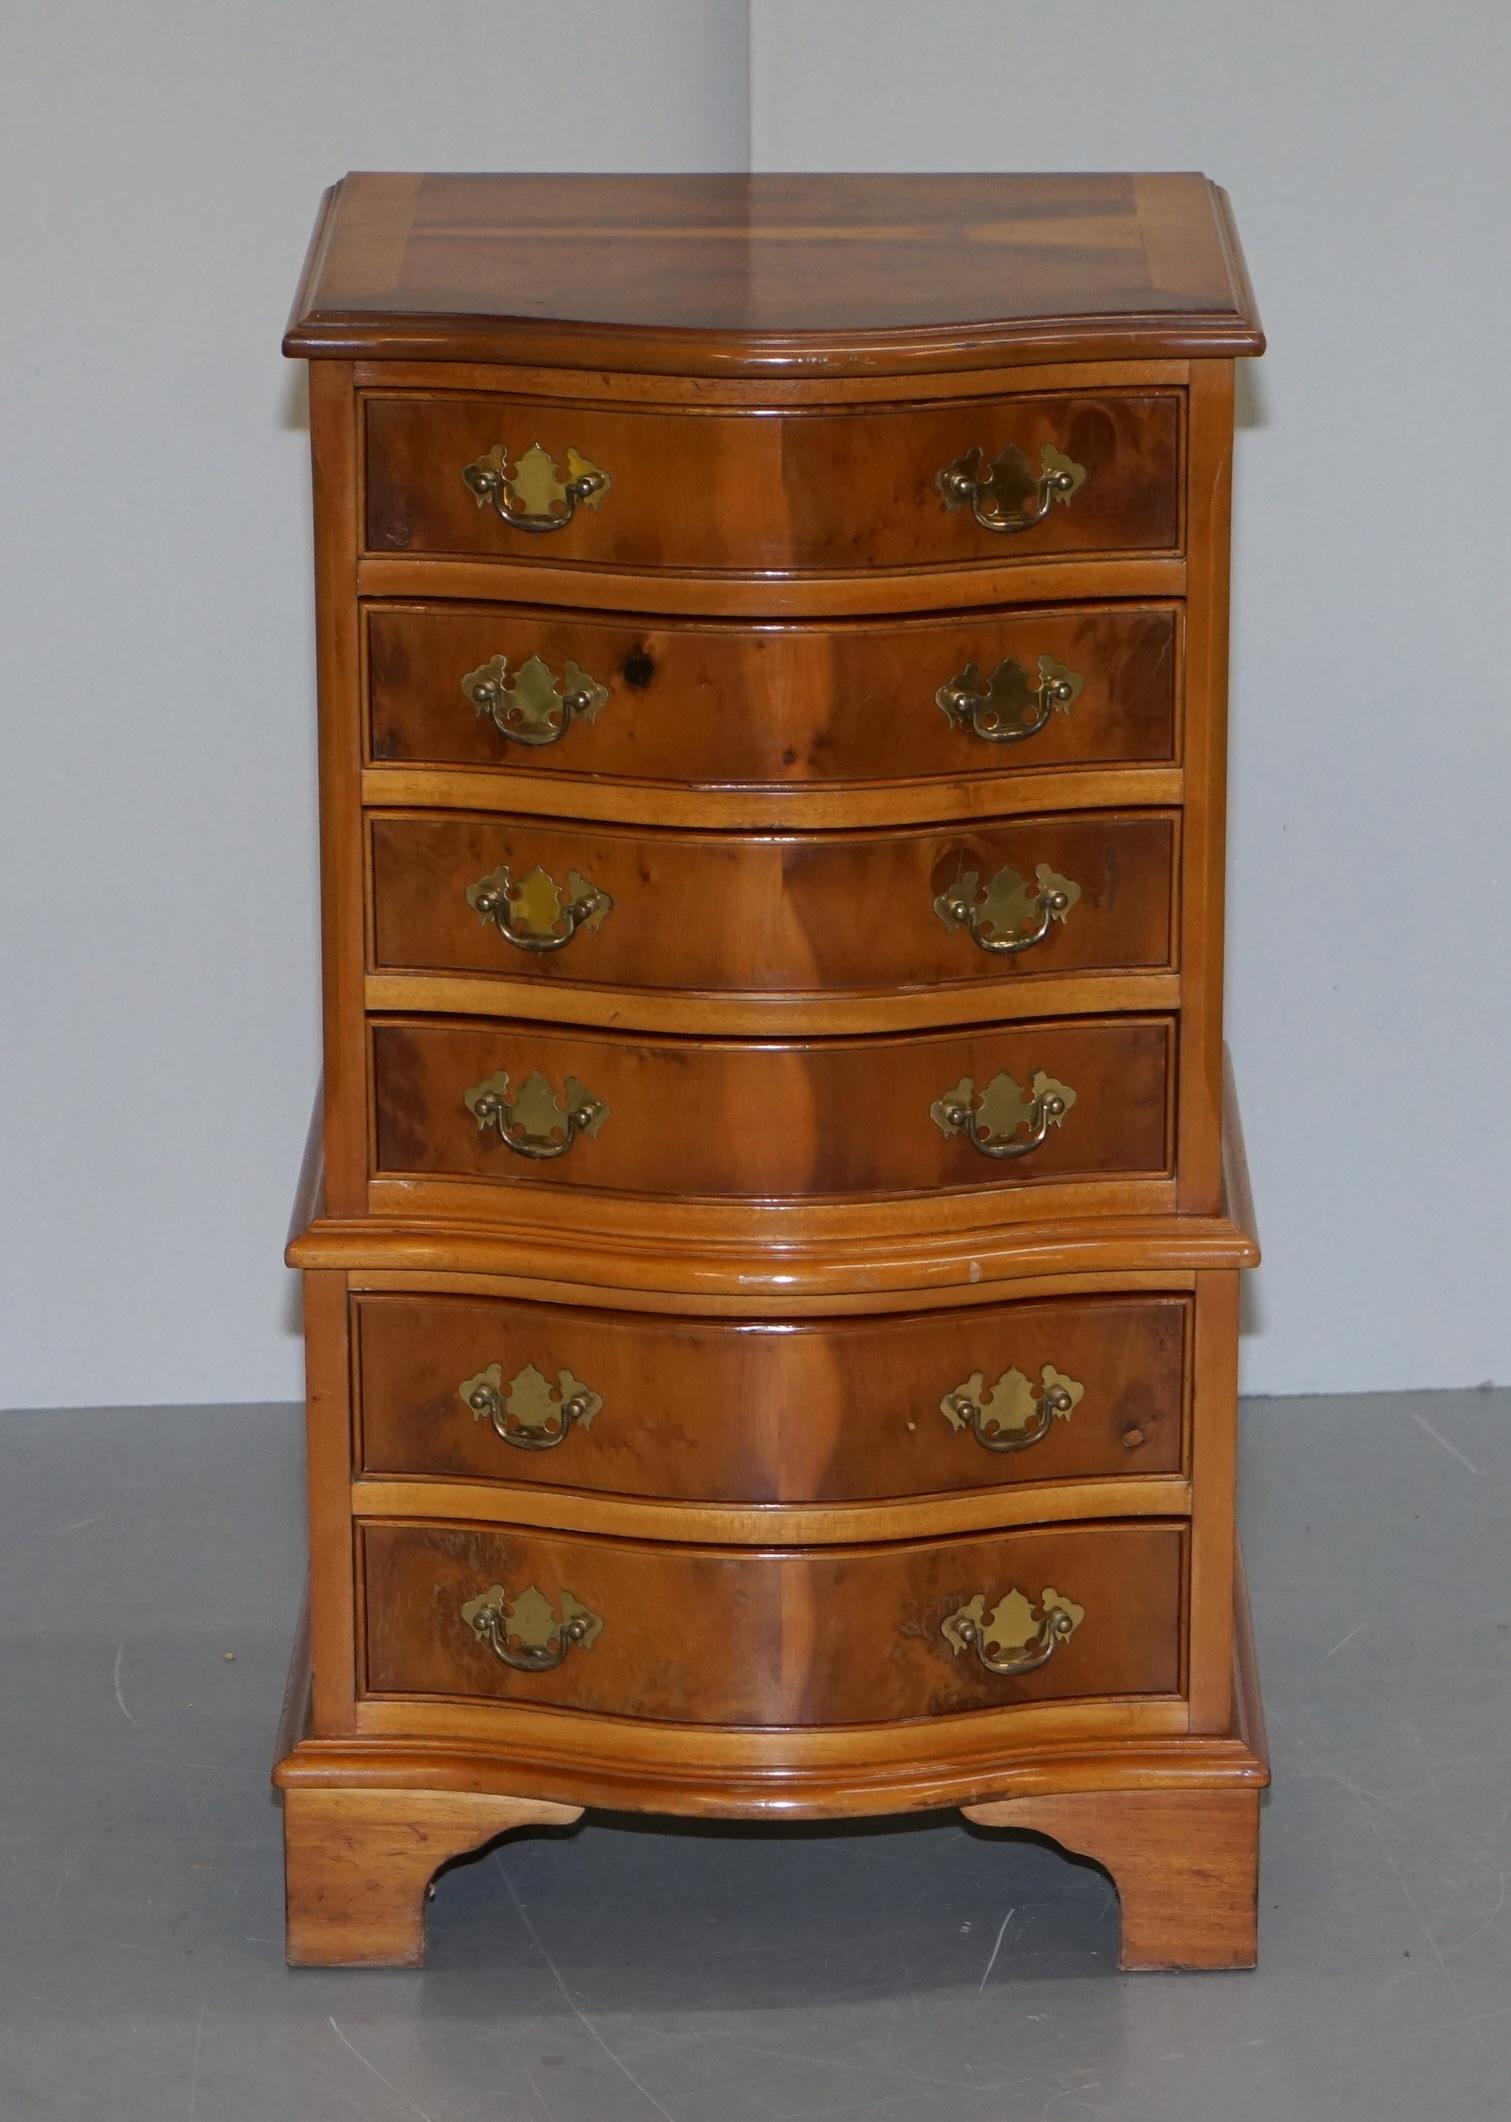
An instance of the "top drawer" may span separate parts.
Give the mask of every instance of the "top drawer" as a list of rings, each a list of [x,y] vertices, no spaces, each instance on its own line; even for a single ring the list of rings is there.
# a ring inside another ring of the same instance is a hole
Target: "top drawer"
[[[369,396],[366,400],[366,540],[368,550],[629,568],[781,572],[868,570],[1024,559],[1175,552],[1181,546],[1179,395],[1103,391],[822,413],[643,411],[498,396]]]

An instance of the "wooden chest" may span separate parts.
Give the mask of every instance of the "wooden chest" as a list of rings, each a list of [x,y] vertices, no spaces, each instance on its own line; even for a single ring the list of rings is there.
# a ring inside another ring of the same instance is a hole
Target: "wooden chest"
[[[1234,361],[1262,346],[1224,196],[1201,177],[593,178],[354,176],[327,195],[286,346],[310,361],[318,600],[326,1053],[317,1147],[289,1258],[305,1272],[310,1424],[310,1665],[283,1760],[291,1959],[332,1964],[417,1961],[424,1885],[441,1861],[513,1825],[574,1820],[585,1806],[790,1820],[955,1806],[986,1826],[1037,1828],[1108,1867],[1122,1895],[1126,1965],[1240,1965],[1253,1959],[1258,1789],[1267,1778],[1233,1533],[1237,1272],[1256,1258],[1221,1028],[1226,619]]]

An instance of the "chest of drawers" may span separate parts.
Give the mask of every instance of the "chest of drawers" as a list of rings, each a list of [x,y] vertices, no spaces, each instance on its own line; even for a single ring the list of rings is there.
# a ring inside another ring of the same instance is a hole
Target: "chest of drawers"
[[[291,1259],[304,1273],[309,1385],[311,1606],[282,1752],[290,1959],[336,1965],[419,1960],[424,1887],[441,1862],[516,1825],[573,1822],[585,1807],[781,1820],[956,1807],[984,1827],[1037,1829],[1106,1866],[1121,1894],[1125,1965],[1239,1966],[1253,1959],[1258,1796],[1267,1774],[1233,1530],[1237,1276],[1256,1256],[1221,1032],[1226,607],[1234,362],[1262,346],[1224,197],[1201,177],[585,178],[356,176],[327,196],[286,345],[310,360],[320,697],[325,1080]]]

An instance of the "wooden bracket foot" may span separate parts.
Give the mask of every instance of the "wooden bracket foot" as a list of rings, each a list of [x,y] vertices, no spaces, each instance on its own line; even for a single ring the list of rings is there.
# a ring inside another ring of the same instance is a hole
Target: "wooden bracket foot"
[[[1122,1920],[1121,1966],[1127,1970],[1248,1968],[1256,1962],[1259,1790],[1170,1789],[1120,1790],[1013,1798],[962,1807],[966,1819],[982,1827],[1030,1830],[1096,1862],[1110,1874],[1118,1894]]]
[[[581,1807],[479,1792],[296,1785],[283,1790],[288,1961],[291,1965],[417,1967],[425,1961],[425,1896],[430,1880],[443,1864],[514,1828],[573,1825],[581,1816]]]

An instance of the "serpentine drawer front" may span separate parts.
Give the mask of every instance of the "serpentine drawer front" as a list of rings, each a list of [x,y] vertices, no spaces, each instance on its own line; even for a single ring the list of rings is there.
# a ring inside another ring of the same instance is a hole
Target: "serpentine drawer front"
[[[724,1503],[842,1503],[1054,1482],[1174,1473],[1181,1470],[1190,1300],[1177,1295],[1083,1296],[849,1322],[693,1319],[498,1300],[375,1294],[357,1299],[355,1329],[361,1385],[360,1465],[367,1474],[552,1485],[600,1494]]]
[[[327,199],[285,345],[311,362],[323,924],[323,1091],[288,1259],[304,1273],[311,1543],[308,1670],[291,1685],[282,1786],[292,1960],[416,1965],[428,1879],[446,1861],[518,1826],[568,1826],[586,1808],[711,1818],[844,1819],[954,1806],[982,1826],[1036,1829],[1105,1865],[1120,1892],[1125,1965],[1235,1966],[1253,1960],[1258,1787],[1267,1779],[1233,1524],[1239,1271],[1257,1258],[1222,1034],[1227,589],[1235,360],[1262,344],[1224,196],[1197,176],[349,176]]]
[[[785,625],[641,621],[537,607],[374,604],[366,610],[368,755],[376,765],[450,765],[666,785],[787,786],[1018,776],[1040,767],[1170,762],[1176,751],[1177,612],[1171,606],[1075,606],[921,619]]]
[[[373,1696],[419,1695],[528,1703],[630,1718],[731,1726],[844,1726],[985,1709],[1016,1703],[1180,1693],[1183,1529],[1162,1523],[1077,1527],[824,1552],[739,1552],[467,1527],[368,1523],[363,1530],[366,1690]]]
[[[521,398],[373,396],[366,401],[366,538],[370,552],[498,557],[524,564],[777,571],[899,567],[991,560],[1174,551],[1180,545],[1181,401],[1175,393],[1096,392],[1006,397],[967,404],[803,415],[623,411]]]
[[[1126,1018],[1053,1022],[895,1039],[772,1043],[650,1040],[529,1025],[377,1020],[372,1031],[377,1174],[434,1174],[625,1193],[666,1201],[683,1196],[783,1200],[1019,1186],[1104,1175],[1156,1176],[1168,1171],[1169,1020]]]
[[[650,989],[828,992],[972,985],[1037,974],[1086,973],[1169,967],[1177,821],[1167,813],[1060,815],[964,829],[743,838],[472,816],[380,813],[371,820],[374,969],[491,973]]]

